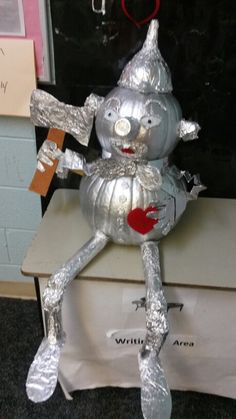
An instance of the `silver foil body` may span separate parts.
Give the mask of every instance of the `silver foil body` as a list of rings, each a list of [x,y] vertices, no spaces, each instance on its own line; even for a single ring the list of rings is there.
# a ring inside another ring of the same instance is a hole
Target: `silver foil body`
[[[93,231],[101,231],[115,243],[122,244],[131,244],[135,245],[140,244],[148,240],[159,240],[169,232],[177,222],[185,209],[187,202],[187,197],[185,190],[184,182],[171,174],[171,169],[167,168],[162,176],[163,185],[158,189],[149,190],[142,185],[137,176],[114,176],[113,179],[106,179],[98,174],[94,174],[90,176],[84,176],[81,181],[80,190],[80,202],[83,213]],[[151,230],[146,234],[141,234],[130,226],[127,221],[128,214],[133,210],[137,208],[144,210],[151,206],[158,209],[157,215],[158,221]]]
[[[81,108],[62,103],[45,92],[36,90],[32,95],[31,106],[32,121],[35,125],[58,128],[71,134],[84,145],[88,144],[94,118],[96,115],[96,132],[106,159],[88,164],[76,153],[67,152],[63,163],[60,158],[62,175],[68,169],[83,169],[87,175],[82,178],[80,190],[82,210],[95,236],[51,276],[43,296],[43,307],[45,314],[47,337],[40,346],[29,372],[27,383],[27,392],[30,399],[36,402],[47,400],[53,392],[57,381],[60,353],[65,338],[62,327],[61,310],[63,295],[68,285],[73,279],[104,247],[109,240],[121,244],[141,245],[141,253],[143,261],[146,286],[146,318],[147,334],[139,355],[139,363],[141,382],[141,399],[144,419],[169,419],[171,414],[171,400],[169,388],[158,356],[168,332],[167,307],[161,283],[158,241],[174,227],[183,213],[189,199],[195,197],[203,187],[198,179],[194,177],[194,187],[189,195],[186,190],[183,174],[174,167],[169,167],[166,158],[176,146],[180,137],[187,141],[196,137],[199,128],[197,124],[182,120],[181,110],[177,101],[171,93],[172,89],[170,72],[159,50],[157,40],[158,22],[154,19],[150,25],[147,37],[143,47],[125,67],[118,83],[119,87],[112,90],[105,99],[92,94]],[[144,233],[140,233],[130,222],[130,214],[138,208],[144,216],[143,221],[150,220],[153,227]],[[122,159],[127,150],[131,150],[132,156]],[[152,164],[158,159],[163,159],[162,164]],[[145,211],[152,207],[151,213]]]

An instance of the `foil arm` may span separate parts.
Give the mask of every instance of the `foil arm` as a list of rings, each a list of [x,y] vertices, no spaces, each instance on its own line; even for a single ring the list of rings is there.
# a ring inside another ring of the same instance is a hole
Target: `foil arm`
[[[87,175],[91,174],[90,165],[91,164],[87,164],[85,159],[83,155],[69,149],[66,149],[64,154],[61,156],[56,172],[59,177],[63,178],[67,177],[68,171],[68,170],[72,170],[82,172],[86,174]]]
[[[175,224],[176,212],[176,206],[174,197],[170,195],[170,192],[168,191],[169,195],[168,199],[164,200],[161,206],[158,202],[152,202],[148,205],[157,209],[156,211],[154,210],[147,214],[147,217],[153,219],[158,220],[158,223],[153,226],[154,229],[161,229],[163,235],[167,235],[174,225]]]
[[[42,306],[44,311],[47,336],[42,342],[35,357],[33,362],[30,367],[26,384],[26,390],[29,399],[36,403],[47,400],[54,392],[57,382],[61,350],[65,340],[65,336],[62,325],[61,312],[63,297],[65,290],[68,285],[75,277],[106,245],[109,239],[101,232],[97,232],[94,237],[89,240],[83,247],[54,273],[50,278],[43,294],[42,301]]]
[[[80,107],[65,104],[59,101],[51,95],[46,92],[39,89],[32,91],[30,106],[31,115],[31,119],[34,125],[44,127],[61,129],[75,137],[77,141],[86,146],[88,145],[89,140],[93,124],[93,120],[103,100],[104,99],[96,95],[92,94],[86,99],[84,106]]]
[[[144,419],[169,419],[171,415],[171,409],[172,405],[170,392],[160,360],[158,356],[163,345],[169,330],[167,318],[167,304],[163,293],[160,268],[159,250],[157,242],[146,242],[141,245],[141,249],[146,287],[146,320],[147,332],[145,340],[139,354],[139,364],[141,383],[141,402]]]
[[[184,141],[190,141],[198,138],[198,133],[200,129],[200,127],[198,123],[192,121],[188,121],[184,119],[182,119],[179,123],[177,127],[177,133],[178,137],[182,139]]]
[[[71,170],[79,171],[89,175],[91,171],[90,168],[91,164],[87,164],[85,159],[83,155],[67,148],[64,153],[57,147],[57,144],[49,140],[45,140],[38,153],[37,158],[37,169],[41,172],[45,172],[45,165],[52,166],[54,160],[57,159],[59,160],[58,165],[56,171],[57,176],[63,179],[68,176],[68,171]]]
[[[184,177],[187,182],[188,183],[192,182],[193,184],[192,189],[187,194],[188,201],[189,200],[196,200],[198,197],[199,193],[207,189],[205,185],[201,183],[200,175],[198,174],[190,175],[192,174],[187,171],[184,171],[182,172]]]

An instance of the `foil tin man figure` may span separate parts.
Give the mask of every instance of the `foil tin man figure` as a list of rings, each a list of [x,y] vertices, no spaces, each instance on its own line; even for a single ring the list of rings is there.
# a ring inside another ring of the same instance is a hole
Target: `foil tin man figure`
[[[167,306],[162,287],[158,245],[160,240],[174,227],[183,213],[189,200],[197,198],[198,194],[204,187],[197,176],[193,177],[194,185],[189,193],[186,187],[189,177],[174,166],[169,166],[168,157],[181,138],[185,141],[196,139],[199,128],[197,123],[182,119],[180,106],[172,94],[172,86],[170,72],[158,48],[158,22],[154,19],[150,24],[146,39],[142,48],[125,67],[116,87],[104,98],[91,94],[82,108],[63,104],[47,93],[37,90],[33,92],[31,104],[31,116],[35,125],[58,128],[70,133],[82,144],[88,144],[94,118],[97,136],[102,148],[102,158],[87,164],[83,156],[67,148],[63,154],[51,141],[45,141],[38,154],[38,170],[44,171],[47,164],[51,165],[54,158],[60,159],[57,171],[58,176],[66,177],[69,170],[82,170],[85,174],[81,181],[80,192],[80,202],[84,215],[92,229],[92,237],[84,246],[51,276],[43,295],[43,308],[45,315],[47,334],[40,346],[29,371],[26,385],[28,397],[35,402],[47,400],[53,393],[57,383],[59,359],[65,336],[62,326],[61,311],[63,296],[68,285],[78,274],[106,245],[110,241],[123,245],[140,245],[146,288],[146,338],[138,354],[140,372],[142,412],[145,419],[168,419],[171,414],[171,400],[170,391],[158,356],[168,333]]]

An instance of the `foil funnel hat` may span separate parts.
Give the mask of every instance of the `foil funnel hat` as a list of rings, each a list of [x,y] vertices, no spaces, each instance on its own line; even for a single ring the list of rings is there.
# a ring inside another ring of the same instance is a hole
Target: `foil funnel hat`
[[[147,36],[142,48],[125,67],[118,82],[118,85],[123,87],[132,89],[144,93],[167,93],[172,91],[172,85],[170,71],[159,50],[158,45],[158,29],[159,25],[157,20],[152,20],[149,26]]]

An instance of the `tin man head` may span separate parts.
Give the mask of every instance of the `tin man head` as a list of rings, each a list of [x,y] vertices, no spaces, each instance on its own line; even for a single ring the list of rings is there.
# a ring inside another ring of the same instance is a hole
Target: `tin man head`
[[[156,160],[168,156],[175,147],[178,141],[177,134],[177,125],[181,118],[181,112],[179,104],[172,94],[172,86],[170,73],[169,69],[160,52],[158,46],[158,20],[152,20],[147,35],[146,39],[142,48],[125,67],[118,82],[118,86],[107,95],[97,114],[96,123],[97,136],[104,151],[116,158],[122,157],[123,158]]]

